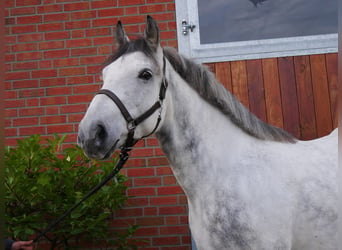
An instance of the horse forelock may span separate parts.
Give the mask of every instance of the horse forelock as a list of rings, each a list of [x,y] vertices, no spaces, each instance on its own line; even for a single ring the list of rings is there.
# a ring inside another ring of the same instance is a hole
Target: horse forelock
[[[197,91],[202,98],[222,112],[225,115],[237,126],[250,135],[263,140],[268,140],[295,143],[296,139],[285,131],[266,123],[262,121],[253,114],[227,90],[216,80],[215,76],[206,66],[200,65],[182,56],[174,48],[166,47],[163,50],[165,56],[178,74],[196,91]]]
[[[151,47],[146,39],[142,37],[141,37],[131,41],[125,43],[116,50],[104,63],[104,67],[110,64],[115,61],[123,55],[139,51],[144,53],[147,57],[153,59],[151,60],[155,60],[155,49]]]

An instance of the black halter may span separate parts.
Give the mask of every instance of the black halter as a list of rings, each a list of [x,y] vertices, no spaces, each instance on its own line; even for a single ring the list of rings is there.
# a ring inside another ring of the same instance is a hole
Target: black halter
[[[166,90],[168,86],[168,83],[165,77],[165,73],[166,63],[165,57],[163,57],[163,75],[159,95],[159,99],[146,111],[138,117],[134,119],[119,98],[111,91],[107,89],[102,89],[96,94],[103,94],[109,97],[117,106],[121,112],[127,123],[128,134],[126,141],[124,145],[121,149],[123,151],[129,151],[136,143],[138,141],[154,133],[158,127],[160,123],[161,119],[161,112],[162,104],[165,98]],[[151,133],[142,137],[139,139],[134,139],[134,136],[136,127],[150,116],[158,109],[160,109],[159,115],[155,126]]]

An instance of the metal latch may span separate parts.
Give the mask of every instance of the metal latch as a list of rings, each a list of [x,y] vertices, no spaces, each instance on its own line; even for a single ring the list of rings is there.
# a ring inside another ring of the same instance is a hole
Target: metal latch
[[[188,34],[190,29],[191,32],[193,32],[193,30],[196,26],[191,23],[189,25],[188,23],[184,18],[182,21],[182,33],[184,36]]]

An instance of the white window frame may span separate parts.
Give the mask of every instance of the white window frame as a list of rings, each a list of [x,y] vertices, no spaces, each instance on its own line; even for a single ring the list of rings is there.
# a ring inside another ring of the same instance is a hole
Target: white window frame
[[[176,6],[177,35],[178,43],[178,49],[180,53],[198,62],[210,62],[229,61],[278,57],[315,54],[334,53],[338,52],[338,34],[330,34],[307,36],[269,39],[248,41],[205,44],[200,44],[200,35],[198,9],[198,0],[175,0]],[[183,36],[182,24],[182,20],[186,20],[188,24],[192,24],[196,26],[191,33],[190,29],[187,35]]]

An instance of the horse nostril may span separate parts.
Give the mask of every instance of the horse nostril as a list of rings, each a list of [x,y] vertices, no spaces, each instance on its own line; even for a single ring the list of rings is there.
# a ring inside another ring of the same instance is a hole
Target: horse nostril
[[[100,144],[104,142],[107,136],[107,133],[105,127],[102,125],[97,125],[96,135],[95,137],[96,139]]]

